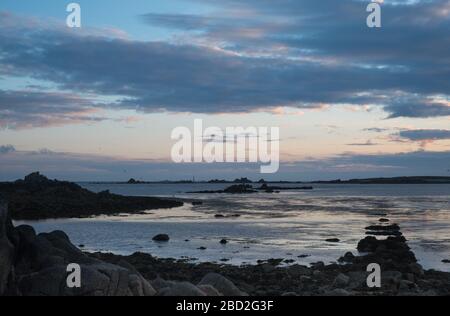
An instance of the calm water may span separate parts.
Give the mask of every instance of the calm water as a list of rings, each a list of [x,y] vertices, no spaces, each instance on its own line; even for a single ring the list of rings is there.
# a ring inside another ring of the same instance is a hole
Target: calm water
[[[403,232],[423,266],[450,272],[450,265],[441,263],[442,259],[450,259],[450,185],[314,185],[314,191],[288,191],[277,194],[260,193],[247,195],[189,194],[184,192],[223,189],[227,184],[153,184],[131,185],[105,184],[81,184],[86,188],[96,192],[106,190],[123,195],[162,196],[204,200],[204,205],[192,206],[189,202],[182,207],[169,210],[152,210],[145,215],[102,217],[93,219],[51,220],[30,223],[40,232],[61,229],[68,233],[74,244],[84,244],[87,251],[108,251],[120,254],[130,254],[136,251],[147,252],[159,257],[188,258],[193,262],[226,260],[231,264],[254,263],[259,259],[278,258],[292,259],[301,264],[306,264],[317,261],[332,262],[349,250],[355,253],[356,244],[365,234],[364,227],[378,222],[379,217],[386,217],[401,225]],[[152,236],[166,232],[171,238],[169,243],[161,244],[152,241]],[[334,245],[324,241],[329,238],[338,238],[342,241]],[[239,214],[241,217],[215,218],[216,214],[228,215]],[[228,244],[222,245],[218,242],[223,238],[229,240]],[[310,255],[306,258],[297,258],[301,255]]]

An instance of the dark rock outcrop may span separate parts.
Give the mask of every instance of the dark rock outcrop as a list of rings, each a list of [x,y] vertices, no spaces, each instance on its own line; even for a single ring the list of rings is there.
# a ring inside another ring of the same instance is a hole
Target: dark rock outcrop
[[[89,191],[74,183],[47,179],[46,177],[36,172],[25,177],[24,180],[20,180],[10,183],[0,183],[0,193],[5,198],[9,205],[10,213],[13,219],[29,220],[53,218],[76,218],[93,216],[98,215],[114,215],[120,213],[138,213],[145,210],[161,208],[170,208],[182,206],[183,202],[150,197],[129,197],[113,194],[107,191],[96,193]]]
[[[11,240],[12,230],[12,225],[8,214],[6,205],[0,201],[0,295],[2,295],[7,289],[9,285],[13,280],[14,270],[13,264],[15,255],[14,250],[14,246]]]
[[[263,183],[258,189],[258,190],[262,190],[268,192],[280,191],[299,190],[312,190],[315,189],[311,186],[292,187],[275,186],[271,186],[266,183]]]
[[[157,294],[149,282],[145,280],[138,271],[125,265],[121,266],[103,262],[97,259],[87,256],[72,244],[66,234],[60,231],[49,233],[36,234],[33,228],[29,226],[21,226],[14,228],[8,214],[7,206],[3,204],[0,207],[0,295],[41,296],[91,296],[95,295],[106,296],[151,296]],[[68,274],[67,270],[69,264],[78,264],[81,269],[81,288],[68,288],[67,283]],[[33,178],[34,182],[38,183],[39,178]]]
[[[221,293],[226,296],[247,296],[248,294],[243,292],[236,287],[231,281],[219,274],[215,273],[209,273],[200,281],[199,285],[207,285],[211,286],[216,289]]]
[[[190,193],[199,194],[197,193],[204,194],[243,194],[256,193],[259,191],[254,190],[252,186],[248,184],[238,184],[227,187],[223,190],[211,191],[200,191],[188,192],[186,193]]]
[[[170,238],[167,234],[159,234],[153,237],[153,241],[162,242],[167,242],[171,239]]]

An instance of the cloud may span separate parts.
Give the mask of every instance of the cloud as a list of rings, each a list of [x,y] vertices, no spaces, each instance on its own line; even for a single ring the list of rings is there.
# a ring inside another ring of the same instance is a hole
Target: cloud
[[[95,107],[95,101],[81,97],[75,94],[55,92],[15,91],[8,91],[0,90],[0,128],[7,128],[16,129],[47,126],[62,125],[71,123],[94,122],[105,120],[106,118],[94,115],[97,111]]]
[[[443,116],[450,116],[450,103],[443,101],[437,102],[430,99],[425,98],[414,95],[413,96],[409,96],[396,98],[389,104],[384,107],[384,110],[390,114],[389,117],[391,118],[406,117],[419,118],[423,118]]]
[[[445,140],[449,140],[450,138],[450,130],[430,129],[420,129],[418,130],[408,130],[400,131],[399,134],[400,137],[405,138],[412,141],[428,141]]]
[[[92,108],[131,109],[143,112],[244,113],[259,111],[271,112],[282,107],[314,109],[341,104],[357,106],[378,105],[388,113],[388,117],[434,117],[450,115],[448,100],[450,88],[450,39],[449,35],[448,0],[404,2],[394,5],[387,1],[383,6],[383,28],[375,31],[365,27],[365,2],[325,0],[281,1],[255,0],[246,1],[233,0],[229,1],[207,1],[218,9],[209,16],[147,13],[140,17],[153,26],[192,31],[183,41],[139,41],[128,38],[117,31],[105,33],[93,30],[76,32],[38,20],[19,17],[6,12],[0,13],[0,75],[6,80],[11,77],[29,77],[53,84],[59,91],[59,95],[45,91],[20,96],[24,91],[2,91],[0,95],[0,108],[2,112],[2,126],[13,128],[41,126],[100,120],[87,112]],[[15,102],[26,104],[21,110],[16,107]],[[56,112],[56,117],[48,117],[52,110]]]

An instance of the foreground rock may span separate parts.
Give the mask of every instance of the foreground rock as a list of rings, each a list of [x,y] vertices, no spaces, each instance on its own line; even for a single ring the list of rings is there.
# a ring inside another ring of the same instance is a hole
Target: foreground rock
[[[121,213],[138,213],[145,210],[164,208],[170,208],[182,206],[183,202],[150,197],[129,197],[112,194],[107,191],[98,193],[94,193],[87,190],[74,183],[54,180],[50,180],[38,173],[32,173],[23,180],[18,180],[11,183],[0,183],[0,197],[3,197],[8,203],[12,218],[18,220],[31,220],[53,218],[73,218],[88,217],[98,215],[113,215]]]
[[[13,264],[15,255],[14,252],[14,247],[11,241],[13,237],[11,232],[13,232],[11,222],[8,215],[6,205],[2,203],[0,206],[0,295],[4,293],[10,283],[14,281],[12,280],[13,276]]]
[[[224,295],[227,296],[247,296],[247,294],[238,289],[231,281],[219,274],[215,273],[209,273],[200,281],[199,285],[208,285],[214,288]]]
[[[26,226],[13,227],[7,213],[5,205],[0,207],[1,220],[0,231],[0,295],[49,296],[71,296],[75,295],[88,296],[149,296],[157,294],[150,283],[143,278],[140,273],[126,263],[116,265],[104,262],[87,256],[72,244],[66,234],[60,231],[47,234],[41,234],[37,235],[32,227]],[[71,263],[78,263],[81,268],[81,288],[67,288],[67,266]]]

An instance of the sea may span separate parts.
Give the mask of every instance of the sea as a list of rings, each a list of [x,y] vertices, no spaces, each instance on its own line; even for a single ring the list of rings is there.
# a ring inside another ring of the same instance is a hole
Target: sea
[[[306,265],[320,261],[331,264],[348,251],[358,255],[356,248],[358,241],[365,237],[365,226],[379,224],[379,218],[386,218],[399,226],[423,268],[450,272],[450,265],[441,261],[450,258],[450,184],[403,184],[387,185],[371,184],[367,185],[353,184],[313,184],[314,190],[291,190],[278,193],[230,194],[194,194],[186,192],[224,189],[228,184],[191,183],[135,184],[79,183],[85,188],[95,192],[107,190],[113,193],[132,196],[155,196],[182,199],[186,202],[184,206],[172,209],[150,210],[138,215],[122,214],[82,219],[63,219],[19,222],[15,224],[31,224],[39,233],[63,229],[75,245],[83,245],[85,251],[98,252],[111,252],[116,254],[127,255],[137,252],[151,253],[154,257],[180,259],[193,263],[208,262],[236,265],[246,265],[255,264],[259,261],[274,258],[287,260],[284,264],[299,264]],[[151,240],[156,234],[168,234],[171,241],[163,243]],[[191,205],[193,200],[202,201],[203,205]],[[338,243],[326,242],[332,238],[340,239]],[[298,186],[290,183],[276,186]],[[228,240],[226,244],[219,243],[223,239]]]

